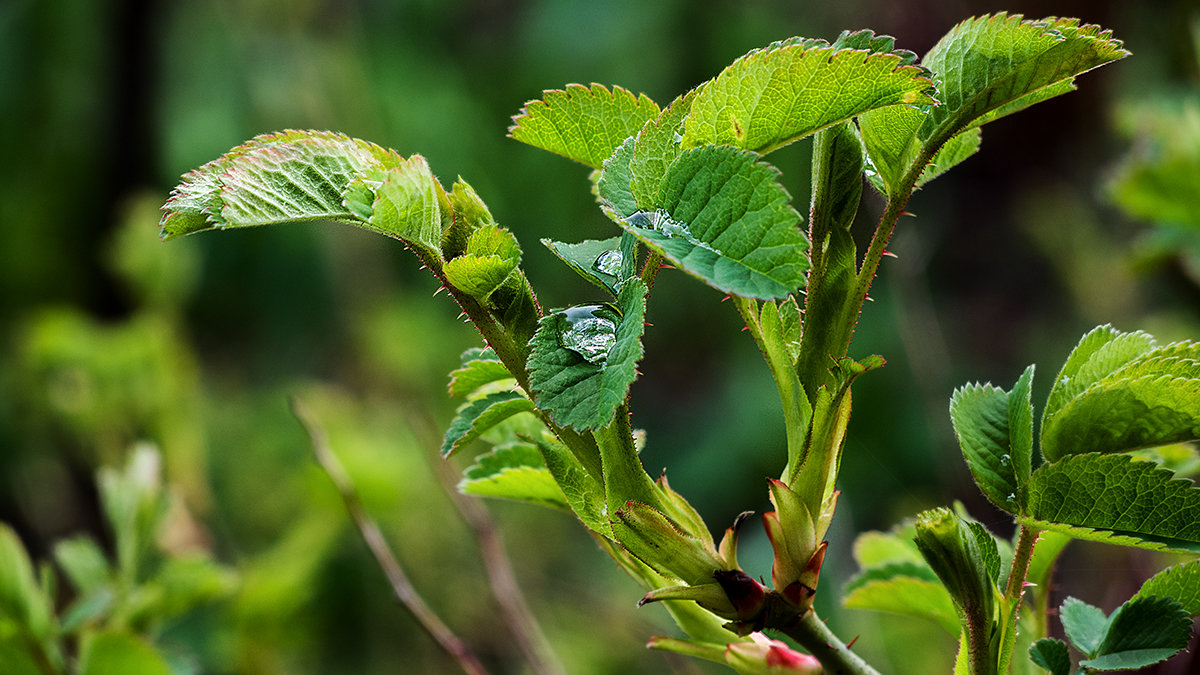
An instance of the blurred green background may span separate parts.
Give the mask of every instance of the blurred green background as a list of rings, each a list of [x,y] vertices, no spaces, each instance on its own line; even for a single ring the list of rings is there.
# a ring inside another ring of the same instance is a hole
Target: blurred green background
[[[205,550],[237,572],[237,587],[227,597],[166,626],[160,639],[192,653],[200,673],[445,672],[452,666],[396,605],[287,407],[293,394],[311,405],[417,585],[446,620],[500,672],[523,672],[482,575],[476,546],[431,469],[441,431],[454,412],[444,376],[478,338],[396,242],[340,226],[309,224],[157,242],[157,210],[180,175],[256,134],[286,128],[332,129],[426,158],[445,185],[462,175],[524,244],[526,269],[546,308],[595,299],[537,240],[543,237],[572,241],[615,234],[589,195],[586,169],[505,138],[509,117],[542,91],[572,82],[618,84],[665,104],[748,50],[794,34],[831,39],[843,28],[868,28],[896,36],[898,46],[923,53],[958,20],[991,10],[1077,17],[1113,29],[1135,56],[1080,79],[1080,91],[987,126],[981,153],[916,195],[858,329],[852,354],[882,353],[889,366],[856,384],[855,412],[841,477],[842,497],[821,596],[837,630],[888,672],[946,672],[955,645],[934,626],[839,610],[830,604],[853,566],[848,548],[854,531],[886,527],[919,510],[961,499],[978,519],[1003,529],[1005,522],[974,489],[954,443],[945,408],[953,387],[976,378],[1009,387],[1027,363],[1040,364],[1036,402],[1079,335],[1099,323],[1149,330],[1164,341],[1200,337],[1200,297],[1193,230],[1155,226],[1153,213],[1121,211],[1105,186],[1153,137],[1145,110],[1195,106],[1200,77],[1190,31],[1191,2],[881,2],[467,0],[8,0],[0,6],[0,109],[6,133],[0,152],[0,519],[16,528],[34,557],[45,558],[55,540],[80,531],[110,538],[99,515],[93,473],[101,465],[120,465],[135,440],[154,441],[190,515],[175,546]],[[764,481],[783,465],[783,433],[770,377],[730,307],[714,291],[676,273],[662,274],[650,304],[643,379],[633,386],[634,425],[648,431],[643,461],[653,475],[665,466],[675,486],[720,530],[741,510],[766,508]],[[570,518],[524,505],[490,502],[524,587],[569,673],[696,672],[695,665],[643,649],[646,636],[673,630],[661,609],[633,607],[640,594]],[[1164,562],[1153,556],[1077,544],[1063,562],[1063,590],[1111,610]],[[803,141],[772,156],[804,212],[809,146]],[[750,536],[743,561],[758,575],[770,569],[764,538]],[[867,229],[882,207],[876,196],[865,199],[860,224]]]

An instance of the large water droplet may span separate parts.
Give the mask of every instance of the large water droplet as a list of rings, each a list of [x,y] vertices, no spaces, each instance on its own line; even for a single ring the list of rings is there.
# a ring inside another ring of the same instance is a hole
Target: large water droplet
[[[620,317],[612,307],[600,305],[583,305],[569,308],[558,313],[563,320],[559,335],[559,342],[562,347],[573,351],[592,364],[603,364],[616,340],[616,330]]]
[[[619,250],[608,250],[600,254],[593,263],[593,267],[597,271],[610,276],[619,277],[624,260],[624,254]]]

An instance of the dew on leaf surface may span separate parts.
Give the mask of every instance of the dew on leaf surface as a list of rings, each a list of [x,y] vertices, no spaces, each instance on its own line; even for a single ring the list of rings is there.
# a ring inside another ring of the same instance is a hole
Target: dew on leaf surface
[[[618,250],[608,250],[600,254],[593,263],[593,268],[597,271],[610,276],[619,277],[624,260],[624,256],[622,252]]]
[[[569,308],[558,313],[561,319],[559,336],[559,344],[564,348],[576,353],[590,363],[599,365],[604,363],[610,350],[616,341],[616,328],[621,316],[612,307],[603,305],[582,305]]]

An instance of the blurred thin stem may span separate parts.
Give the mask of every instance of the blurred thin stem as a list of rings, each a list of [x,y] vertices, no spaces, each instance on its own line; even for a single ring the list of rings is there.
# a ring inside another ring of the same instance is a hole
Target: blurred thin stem
[[[486,675],[486,671],[470,647],[449,629],[423,600],[413,586],[389,547],[378,525],[366,511],[351,479],[329,447],[327,435],[306,407],[299,400],[293,399],[291,405],[294,414],[309,434],[314,455],[318,463],[334,484],[341,496],[351,517],[357,525],[363,539],[387,577],[397,598],[444,651],[456,661],[464,672],[474,675]]]
[[[440,457],[433,457],[431,461],[435,472],[447,493],[477,540],[490,585],[505,621],[526,659],[531,671],[537,675],[563,675],[565,671],[529,607],[519,586],[502,540],[487,509],[476,499],[462,495],[457,488],[458,475],[449,464]]]

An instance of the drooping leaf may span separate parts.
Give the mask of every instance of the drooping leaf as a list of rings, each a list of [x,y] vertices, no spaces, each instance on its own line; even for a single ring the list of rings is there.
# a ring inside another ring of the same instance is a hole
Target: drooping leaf
[[[561,90],[543,91],[543,99],[527,103],[522,112],[513,117],[514,124],[509,130],[510,136],[516,140],[566,157],[597,169],[625,139],[637,133],[646,122],[659,114],[658,106],[645,95],[636,96],[621,87],[607,88],[597,83],[588,87],[572,84]]]
[[[522,501],[566,510],[570,508],[554,478],[546,467],[537,446],[525,443],[516,443],[498,447],[477,457],[475,463],[466,469],[458,487],[465,494]]]
[[[783,297],[803,286],[808,239],[797,226],[801,217],[790,207],[788,194],[778,181],[778,170],[758,161],[755,154],[717,145],[686,151],[672,164],[662,180],[654,211],[640,211],[624,219],[620,225],[681,269],[722,291],[752,298],[771,299]]]
[[[417,154],[407,159],[376,145],[330,132],[309,131],[289,131],[259,136],[184,176],[165,205],[160,226],[165,239],[206,229],[264,225],[311,220],[338,220],[403,240],[431,263],[441,258],[442,229],[452,208],[444,191],[432,175],[425,160]]]
[[[846,586],[843,593],[843,605],[848,608],[869,610],[932,619],[953,635],[958,635],[960,630],[958,616],[952,600],[944,587],[930,568],[922,562],[897,562],[871,568],[854,577]]]
[[[1056,462],[1045,464],[1034,471],[1029,483],[1028,500],[1020,521],[1044,529],[1055,530],[1079,538],[1152,549],[1200,552],[1200,489],[1150,462],[1134,461],[1129,455],[1104,455],[1092,453],[1068,456]]]
[[[84,536],[79,536],[57,542],[54,548],[54,558],[73,586],[82,595],[96,590],[110,580],[112,572],[111,567],[103,551],[92,538]]]
[[[867,569],[892,563],[906,562],[924,564],[923,559],[913,540],[915,531],[911,524],[897,525],[893,530],[888,532],[870,531],[860,534],[855,540],[853,548],[853,557],[860,567]]]
[[[502,391],[471,401],[461,408],[445,434],[441,451],[444,456],[449,456],[497,424],[515,415],[526,412],[532,412],[536,409],[530,400],[517,391]]]
[[[868,40],[843,48],[806,40],[795,42],[787,41],[748,53],[723,70],[718,77],[703,86],[692,105],[682,142],[684,149],[710,144],[728,145],[764,153],[838,122],[875,108],[900,104],[934,104],[926,70],[911,64],[906,53],[872,51],[884,43],[872,45]]]
[[[615,310],[599,306],[583,306],[550,314],[542,319],[531,343],[532,349],[528,362],[531,385],[538,407],[548,412],[557,424],[583,430],[603,428],[611,422],[619,405],[625,402],[629,387],[637,376],[636,365],[643,353],[641,338],[643,332],[646,286],[635,278],[624,283],[618,295]]]
[[[1155,596],[1171,598],[1179,602],[1185,611],[1192,616],[1200,615],[1200,560],[1193,560],[1167,568],[1145,582],[1134,598]]]
[[[1029,651],[1030,657],[1034,663],[1046,670],[1052,675],[1070,675],[1071,662],[1067,644],[1063,641],[1051,638],[1044,638],[1034,642]]]
[[[360,220],[343,202],[349,183],[370,171],[394,167],[403,160],[395,153],[369,143],[331,132],[290,130],[257,136],[220,157],[185,175],[164,207],[164,215],[160,224],[164,238],[168,238],[210,228],[236,227],[320,219],[352,222]]]

